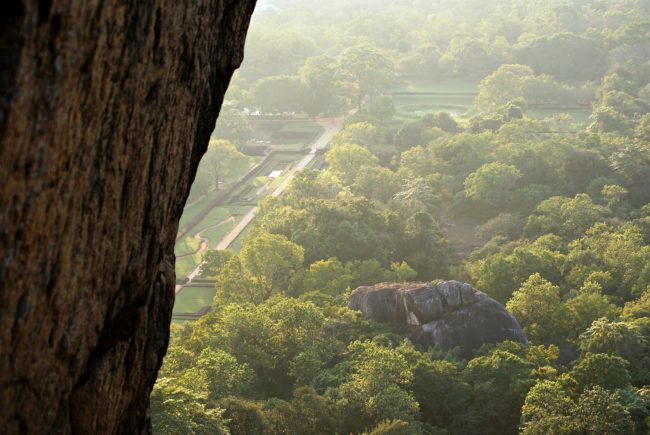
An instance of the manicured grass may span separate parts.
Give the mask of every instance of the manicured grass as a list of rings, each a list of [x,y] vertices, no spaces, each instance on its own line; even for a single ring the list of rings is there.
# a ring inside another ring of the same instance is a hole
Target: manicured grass
[[[195,234],[203,229],[216,224],[230,216],[231,212],[230,207],[215,207],[192,229],[191,233]]]
[[[186,277],[195,269],[198,264],[198,256],[187,256],[189,257],[177,258],[176,261],[176,266],[175,268],[177,277],[180,278]]]
[[[209,240],[209,249],[215,249],[218,244],[232,229],[236,224],[237,220],[233,220],[225,223],[219,226],[203,232],[201,235]]]
[[[395,117],[405,120],[410,119],[418,119],[429,113],[444,111],[448,112],[456,116],[461,115],[467,111],[473,104],[474,100],[474,96],[456,95],[394,95]]]
[[[242,240],[246,238],[247,234],[249,234],[253,226],[255,221],[253,220],[244,230],[233,242],[228,249],[232,250],[233,252],[237,253],[241,250],[242,246]]]
[[[286,150],[294,149],[299,150],[307,147],[312,144],[314,140],[318,138],[324,129],[318,124],[312,121],[297,121],[276,119],[278,120],[257,120],[252,122],[253,128],[253,135],[256,139],[268,141],[279,142],[278,147]],[[297,134],[299,136],[295,140],[288,140],[286,144],[284,140],[276,140],[275,136],[281,136],[284,134]],[[303,138],[300,138],[299,134],[303,134]]]
[[[181,229],[191,221],[199,214],[213,201],[220,195],[224,192],[221,190],[213,190],[208,193],[205,197],[198,201],[193,203],[189,206],[184,208],[180,221],[179,228]]]
[[[478,82],[474,82],[459,80],[441,80],[424,77],[401,77],[396,82],[391,91],[397,93],[393,98],[395,109],[395,120],[401,122],[418,119],[428,113],[443,111],[448,112],[455,116],[462,116],[474,103],[475,96],[478,92]],[[451,94],[471,94],[469,95],[415,95],[411,94],[403,95],[398,94],[403,92]]]
[[[222,181],[225,183],[235,182],[243,176],[259,162],[263,158],[260,156],[248,156],[247,160],[243,160],[232,167],[231,171],[230,176],[224,177]]]
[[[450,79],[434,79],[426,77],[400,77],[395,83],[391,90],[394,92],[423,92],[446,93],[478,93],[479,86],[479,82],[475,81],[458,80]]]
[[[190,236],[186,236],[176,242],[175,249],[175,254],[177,257],[187,255],[195,252],[199,249],[200,241]]]
[[[195,313],[205,307],[208,307],[212,305],[215,293],[214,287],[184,287],[176,296],[176,300],[173,309],[173,313]]]
[[[290,122],[285,124],[277,131],[282,132],[299,132],[306,133],[321,134],[324,130],[322,126],[314,122],[305,121],[303,122]]]
[[[529,116],[541,119],[554,116],[562,113],[566,113],[572,116],[577,124],[585,125],[589,123],[589,118],[591,114],[589,110],[564,110],[542,109],[532,109],[534,110],[529,110],[525,113]]]

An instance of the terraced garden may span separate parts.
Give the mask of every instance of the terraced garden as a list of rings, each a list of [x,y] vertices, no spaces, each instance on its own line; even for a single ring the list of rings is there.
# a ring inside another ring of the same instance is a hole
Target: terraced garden
[[[177,295],[173,310],[173,314],[190,313],[196,313],[205,308],[211,306],[214,296],[214,287],[207,285],[205,286],[190,286],[186,287]]]
[[[175,320],[191,320],[201,309],[211,305],[215,290],[210,283],[184,285],[200,264],[203,253],[208,249],[215,249],[233,230],[258,203],[261,199],[270,194],[287,178],[290,169],[304,158],[309,147],[323,134],[324,128],[315,122],[307,121],[255,121],[255,136],[277,143],[271,147],[273,151],[265,157],[251,158],[244,167],[240,168],[239,183],[231,183],[218,191],[212,191],[204,197],[188,205],[185,209],[180,223],[179,236],[175,247],[177,280],[181,285],[174,308]],[[247,232],[248,226],[243,233],[232,242],[230,249],[239,250],[241,237]]]

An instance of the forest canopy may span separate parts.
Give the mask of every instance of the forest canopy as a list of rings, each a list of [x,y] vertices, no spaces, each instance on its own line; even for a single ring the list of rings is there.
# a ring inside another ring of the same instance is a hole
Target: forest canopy
[[[441,0],[276,0],[259,3],[248,37],[245,62],[232,83],[213,138],[192,191],[197,199],[233,176],[228,171],[245,161],[258,119],[273,120],[345,118],[317,165],[297,172],[281,195],[264,198],[238,249],[208,252],[203,258],[202,276],[215,284],[211,310],[197,321],[173,324],[169,350],[152,396],[152,420],[156,433],[309,434],[646,434],[650,416],[650,2],[643,0]],[[485,345],[467,359],[457,351],[418,345],[387,324],[370,321],[347,307],[351,290],[382,282],[435,281],[441,278],[467,282],[504,305],[520,323],[530,343],[505,342]],[[421,99],[441,96],[451,101],[426,105]]]

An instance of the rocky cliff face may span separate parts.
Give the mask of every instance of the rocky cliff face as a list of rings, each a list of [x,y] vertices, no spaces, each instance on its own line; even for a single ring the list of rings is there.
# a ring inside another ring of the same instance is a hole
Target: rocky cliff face
[[[4,0],[0,13],[0,410],[0,427],[3,433],[140,433],[148,431],[148,396],[167,346],[174,287],[174,241],[180,215],[199,161],[206,147],[232,73],[242,60],[245,35],[255,0],[81,0]]]
[[[427,283],[397,284],[380,284],[369,287],[360,287],[352,292],[349,302],[350,309],[361,311],[367,318],[375,321],[389,323],[408,333],[411,338],[420,343],[437,346],[445,350],[459,346],[465,356],[471,356],[472,352],[487,343],[495,343],[507,340],[527,343],[526,336],[515,318],[496,301],[469,285],[455,281],[443,281],[435,285]]]

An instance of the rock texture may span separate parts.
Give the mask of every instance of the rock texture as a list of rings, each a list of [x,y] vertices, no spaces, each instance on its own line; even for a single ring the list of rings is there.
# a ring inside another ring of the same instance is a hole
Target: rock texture
[[[0,10],[0,410],[1,433],[141,433],[149,431],[148,396],[167,346],[174,292],[174,240],[182,210],[200,158],[205,150],[232,73],[242,60],[245,35],[255,0],[80,0],[4,0]]]
[[[412,339],[423,344],[434,345],[446,350],[459,346],[465,356],[471,356],[472,352],[487,343],[493,343],[509,340],[526,343],[526,336],[515,318],[496,301],[469,285],[455,281],[443,281],[434,285],[429,283],[396,284],[380,284],[368,287],[360,287],[353,291],[349,300],[349,308],[360,311],[369,319],[392,324],[408,333]]]

